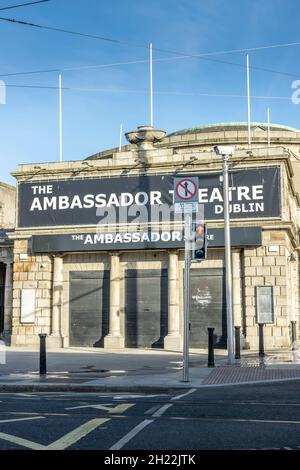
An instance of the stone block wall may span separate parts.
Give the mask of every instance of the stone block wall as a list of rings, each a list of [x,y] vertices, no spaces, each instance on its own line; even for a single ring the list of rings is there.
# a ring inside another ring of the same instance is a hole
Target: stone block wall
[[[13,301],[12,324],[12,345],[38,344],[39,340],[38,333],[45,333],[50,334],[51,322],[51,306],[52,284],[52,261],[51,256],[46,255],[40,256],[28,256],[28,240],[15,240],[14,245],[13,285]],[[36,302],[35,319],[34,323],[21,323],[21,293],[22,289],[36,289]],[[27,255],[25,259],[21,255]]]
[[[256,307],[255,286],[273,286],[274,298],[274,309],[275,319],[274,324],[269,324],[264,327],[265,343],[265,347],[268,349],[287,347],[291,346],[290,337],[290,329],[291,313],[292,307],[291,302],[295,302],[295,298],[291,294],[290,274],[291,266],[289,259],[289,241],[287,233],[283,230],[276,231],[263,231],[263,246],[256,248],[250,248],[244,249],[244,275],[245,295],[246,331],[247,341],[251,349],[258,349],[258,327],[256,315]],[[298,288],[293,285],[293,289]]]

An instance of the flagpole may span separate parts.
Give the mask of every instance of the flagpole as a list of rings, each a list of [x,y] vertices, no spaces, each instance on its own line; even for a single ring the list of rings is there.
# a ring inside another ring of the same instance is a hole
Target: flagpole
[[[248,143],[249,149],[251,146],[251,118],[250,99],[250,82],[249,63],[249,56],[247,53],[247,106],[248,124]]]
[[[121,151],[122,143],[122,139],[123,127],[122,122],[120,126],[119,137],[119,152]]]
[[[153,66],[152,49],[152,43],[150,43],[150,124],[153,128]]]
[[[267,114],[268,128],[268,147],[270,147],[270,110],[268,106],[267,110]]]
[[[61,163],[63,158],[62,139],[62,78],[60,73],[59,75],[59,159]]]

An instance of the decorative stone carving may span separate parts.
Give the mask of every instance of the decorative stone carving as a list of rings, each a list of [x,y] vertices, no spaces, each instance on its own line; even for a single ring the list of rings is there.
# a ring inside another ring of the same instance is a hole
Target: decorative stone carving
[[[149,149],[153,148],[153,144],[162,140],[167,132],[157,129],[155,129],[151,126],[138,126],[137,130],[125,133],[126,139],[132,144],[136,144],[143,150]]]

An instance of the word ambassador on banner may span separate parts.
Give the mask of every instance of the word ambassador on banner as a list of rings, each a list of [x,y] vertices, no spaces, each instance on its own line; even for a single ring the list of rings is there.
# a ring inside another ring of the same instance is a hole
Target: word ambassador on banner
[[[138,211],[143,208],[147,210],[147,222],[155,222],[161,219],[160,207],[168,206],[173,216],[173,175],[151,175],[147,176],[118,177],[95,179],[75,179],[34,182],[20,182],[18,188],[18,206],[19,212],[18,227],[66,226],[75,225],[97,225],[108,212],[113,209],[116,215],[116,222],[119,222],[121,212],[125,210],[128,216],[127,223],[137,219]],[[280,167],[275,167],[231,171],[229,185],[230,210],[232,218],[253,218],[276,217],[280,216]],[[220,174],[199,174],[199,187],[198,191],[199,203],[204,205],[205,215],[206,220],[212,220],[223,219],[223,187]],[[182,176],[196,176],[187,174]]]

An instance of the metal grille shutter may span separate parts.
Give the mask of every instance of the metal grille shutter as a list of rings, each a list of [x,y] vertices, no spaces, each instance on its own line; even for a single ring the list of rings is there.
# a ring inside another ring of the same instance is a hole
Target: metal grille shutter
[[[190,333],[190,347],[195,348],[207,348],[208,340],[207,328],[211,327],[215,328],[214,334],[215,336],[215,346],[221,348],[225,348],[227,335],[226,326],[225,280],[224,269],[191,269],[190,274],[190,322],[191,326]]]
[[[126,347],[139,348],[148,348],[163,347],[164,338],[167,334],[168,324],[168,295],[167,291],[168,285],[167,270],[126,270],[126,291],[125,322],[125,343]]]
[[[88,346],[103,347],[104,336],[108,335],[109,323],[109,271],[86,271],[82,272],[70,272],[70,346]]]

